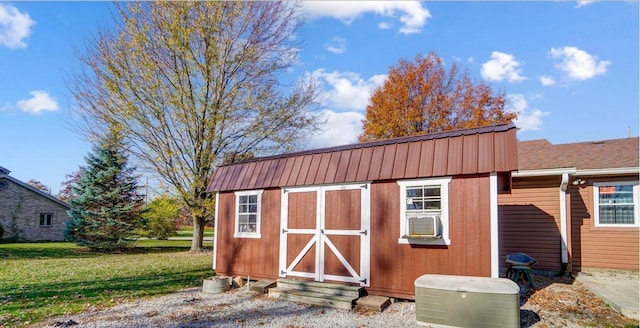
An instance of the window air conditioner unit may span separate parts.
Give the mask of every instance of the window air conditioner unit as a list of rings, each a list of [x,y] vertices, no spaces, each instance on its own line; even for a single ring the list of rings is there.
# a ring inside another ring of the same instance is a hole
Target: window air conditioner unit
[[[412,239],[435,238],[441,238],[439,226],[439,218],[436,216],[418,216],[414,217],[407,217],[407,223],[406,228],[407,232],[404,238]]]

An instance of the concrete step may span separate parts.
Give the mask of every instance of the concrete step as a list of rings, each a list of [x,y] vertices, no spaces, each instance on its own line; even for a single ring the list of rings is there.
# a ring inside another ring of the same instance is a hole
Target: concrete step
[[[303,303],[342,309],[351,310],[358,297],[348,296],[333,295],[325,293],[315,292],[304,290],[297,290],[286,288],[275,287],[269,289],[268,294],[270,298],[274,298],[284,300]]]
[[[366,295],[366,291],[364,287],[356,286],[350,286],[331,283],[309,281],[286,279],[277,279],[277,287],[281,289],[286,289],[328,294],[338,296],[346,296],[356,298]]]

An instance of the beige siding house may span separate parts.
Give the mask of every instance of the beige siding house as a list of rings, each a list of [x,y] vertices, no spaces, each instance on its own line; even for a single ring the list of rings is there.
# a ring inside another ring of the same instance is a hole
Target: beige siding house
[[[517,252],[528,253],[540,262],[533,267],[539,271],[560,272],[576,272],[589,268],[639,270],[640,244],[639,137],[610,140],[553,145],[546,140],[518,142],[518,170],[512,173],[512,192],[499,195],[500,247],[502,256]]]
[[[37,189],[9,175],[10,171],[0,166],[0,224],[4,231],[1,239],[14,239],[22,241],[60,241],[64,240],[63,232],[64,222],[69,219],[67,212],[69,208],[67,204],[53,196]]]

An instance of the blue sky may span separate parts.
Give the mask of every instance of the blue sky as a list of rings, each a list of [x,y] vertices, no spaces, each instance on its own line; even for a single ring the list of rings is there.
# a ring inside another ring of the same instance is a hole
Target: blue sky
[[[327,126],[310,140],[307,149],[356,142],[370,93],[384,81],[389,68],[402,59],[412,60],[419,54],[437,53],[447,64],[456,63],[478,82],[485,81],[496,91],[504,91],[510,100],[509,109],[518,113],[518,140],[546,139],[555,144],[638,136],[639,114],[639,9],[637,1],[605,2],[483,2],[418,2],[410,1],[388,2],[308,1],[301,4],[307,20],[296,36],[303,44],[296,66],[281,78],[291,81],[309,73],[322,81],[321,109],[327,118]],[[57,193],[65,176],[84,164],[84,157],[90,150],[90,144],[70,127],[71,99],[66,81],[69,75],[81,68],[74,51],[83,49],[84,41],[101,28],[110,27],[113,5],[109,2],[0,2],[0,165],[12,171],[11,175],[23,181],[37,179]]]

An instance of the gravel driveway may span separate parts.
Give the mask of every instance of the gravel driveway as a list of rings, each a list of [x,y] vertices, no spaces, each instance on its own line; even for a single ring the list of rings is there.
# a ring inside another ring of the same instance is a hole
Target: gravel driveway
[[[126,303],[104,310],[87,312],[51,319],[34,327],[119,327],[163,327],[283,327],[287,328],[310,327],[424,327],[417,324],[415,318],[415,303],[411,301],[403,301],[392,304],[381,313],[343,310],[308,305],[268,298],[266,294],[260,294],[252,291],[247,286],[218,294],[203,293],[201,288],[193,288],[163,296]],[[557,278],[535,276],[537,289],[531,289],[525,284],[521,284],[521,328],[582,327],[632,327],[638,325],[638,321],[623,316],[614,310],[580,283],[567,278]]]
[[[48,327],[137,327],[255,327],[420,327],[415,320],[415,304],[411,302],[400,302],[393,304],[381,313],[341,310],[295,303],[268,298],[266,294],[259,294],[249,290],[246,286],[219,294],[202,293],[201,288],[194,288],[151,299],[140,300],[97,312],[89,312],[52,319],[44,324]]]

